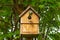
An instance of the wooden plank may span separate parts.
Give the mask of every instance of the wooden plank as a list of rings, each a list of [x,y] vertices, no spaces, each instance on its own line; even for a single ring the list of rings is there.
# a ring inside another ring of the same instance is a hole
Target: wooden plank
[[[22,24],[40,24],[38,23],[19,23]]]
[[[28,12],[24,14],[25,15],[21,17],[21,23],[39,23],[39,19],[37,15],[33,12],[31,16],[32,18],[30,20],[28,19],[29,13],[31,10],[28,11]]]
[[[38,37],[39,34],[21,34],[23,38],[24,37],[30,37],[34,38],[35,36],[35,38]]]
[[[20,34],[39,34],[39,24],[21,24],[20,27]]]

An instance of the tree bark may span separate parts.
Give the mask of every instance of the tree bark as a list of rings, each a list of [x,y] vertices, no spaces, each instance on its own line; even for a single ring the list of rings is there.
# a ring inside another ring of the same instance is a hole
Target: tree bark
[[[17,18],[17,14],[16,16],[17,12],[19,16],[23,10],[24,9],[23,4],[18,5],[18,0],[13,0],[14,5],[12,9],[13,10],[13,14],[14,18],[13,16],[14,20],[15,26],[14,32],[15,31],[18,29],[17,26],[17,25],[19,21]],[[15,40],[20,40],[20,38],[19,38]],[[22,2],[23,2],[23,1],[22,0]]]

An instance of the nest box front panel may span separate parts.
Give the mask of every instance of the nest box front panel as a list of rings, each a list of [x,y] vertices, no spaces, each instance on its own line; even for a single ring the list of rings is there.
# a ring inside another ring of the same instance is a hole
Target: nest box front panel
[[[30,10],[24,14],[21,18],[21,23],[30,23],[30,19],[32,23],[39,23],[39,18],[35,13],[31,10]],[[31,19],[27,18],[29,17],[29,14],[31,17]],[[31,16],[30,14],[31,11],[32,11],[32,12]]]
[[[39,18],[32,10],[28,10],[21,18],[21,19],[20,23],[21,21],[20,26],[20,34],[39,34]]]
[[[20,33],[21,34],[39,34],[39,28],[38,24],[21,24]]]

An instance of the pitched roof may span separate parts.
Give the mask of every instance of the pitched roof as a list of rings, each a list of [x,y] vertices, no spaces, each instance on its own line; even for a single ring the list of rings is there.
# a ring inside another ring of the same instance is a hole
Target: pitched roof
[[[39,14],[30,6],[28,6],[27,9],[26,9],[18,16],[21,17],[30,9],[40,18]]]

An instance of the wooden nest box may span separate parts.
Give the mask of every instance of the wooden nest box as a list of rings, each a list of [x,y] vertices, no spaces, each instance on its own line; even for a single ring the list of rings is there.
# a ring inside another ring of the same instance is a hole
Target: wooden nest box
[[[39,34],[39,18],[40,18],[37,12],[30,6],[28,6],[26,10],[25,10],[19,15],[20,19],[20,34],[24,36],[32,36],[30,35],[35,36]]]

